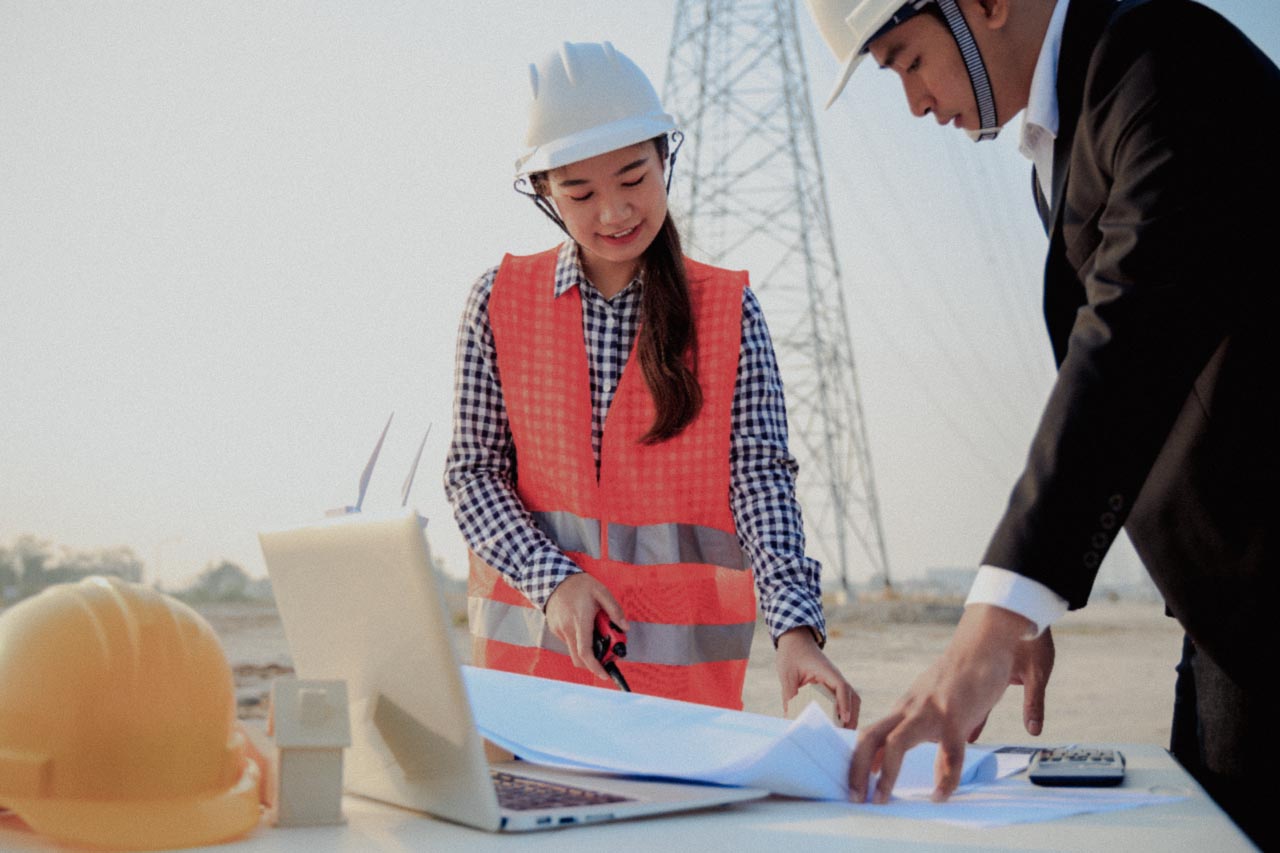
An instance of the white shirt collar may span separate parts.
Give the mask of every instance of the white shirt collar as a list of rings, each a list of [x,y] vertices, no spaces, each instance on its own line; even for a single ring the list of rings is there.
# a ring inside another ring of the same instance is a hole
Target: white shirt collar
[[[1069,0],[1057,0],[1045,34],[1031,84],[1029,96],[1022,123],[1019,151],[1035,164],[1042,191],[1046,199],[1051,201],[1053,146],[1059,131],[1059,106],[1057,98],[1057,72],[1064,26]]]

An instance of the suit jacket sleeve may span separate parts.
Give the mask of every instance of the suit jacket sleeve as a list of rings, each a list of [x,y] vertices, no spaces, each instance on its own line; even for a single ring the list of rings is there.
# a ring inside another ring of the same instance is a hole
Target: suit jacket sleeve
[[[1255,230],[1241,221],[1257,211],[1239,197],[1248,184],[1250,152],[1239,149],[1240,89],[1237,32],[1188,32],[1195,22],[1165,15],[1153,3],[1116,19],[1092,49],[1070,150],[1069,166],[1046,273],[1046,314],[1059,363],[1059,373],[1037,431],[1025,467],[983,561],[1039,580],[1079,608],[1086,602],[1100,562],[1139,495],[1184,406],[1197,405],[1193,384],[1247,307],[1246,294],[1257,278],[1247,259],[1258,249],[1242,246],[1242,235]]]

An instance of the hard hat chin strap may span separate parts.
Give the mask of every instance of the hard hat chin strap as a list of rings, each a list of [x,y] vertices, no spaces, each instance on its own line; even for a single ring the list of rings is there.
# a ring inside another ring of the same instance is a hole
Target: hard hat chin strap
[[[983,59],[972,33],[955,0],[936,0],[949,29],[955,40],[968,73],[976,100],[981,128],[975,131],[966,131],[975,142],[995,139],[1000,129],[998,122],[994,97]]]
[[[555,209],[553,204],[548,199],[536,192],[533,187],[528,176],[519,176],[512,185],[517,192],[531,199],[537,207],[568,236],[569,232],[563,220]]]
[[[678,153],[683,144],[685,137],[681,131],[677,130],[673,130],[670,134],[669,144],[670,146],[670,152],[667,158],[666,169],[666,191],[669,196],[671,183]]]

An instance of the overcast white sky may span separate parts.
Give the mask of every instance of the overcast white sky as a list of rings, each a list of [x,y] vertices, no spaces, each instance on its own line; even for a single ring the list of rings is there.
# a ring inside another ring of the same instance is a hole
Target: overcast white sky
[[[262,574],[256,530],[306,521],[354,499],[358,474],[389,411],[397,414],[365,507],[392,508],[423,429],[433,425],[414,496],[451,571],[464,570],[464,552],[439,484],[448,438],[456,324],[470,283],[506,251],[532,251],[555,243],[557,233],[509,186],[522,132],[527,63],[563,40],[612,40],[661,86],[675,3],[525,2],[416,3],[218,2],[59,3],[0,1],[0,545],[28,532],[76,548],[129,544],[146,561],[148,577],[179,584],[212,560],[228,558]],[[896,575],[976,562],[1008,496],[1053,373],[1038,310],[1043,239],[1029,199],[1029,165],[1016,153],[1016,121],[997,143],[975,146],[954,130],[911,118],[891,75],[864,68],[835,108],[817,116],[891,561]],[[1280,56],[1280,17],[1270,2],[1210,0],[1275,57]],[[799,16],[814,99],[824,100],[836,70],[803,10]],[[1134,575],[1133,557],[1120,556],[1107,571]],[[1257,132],[1254,117],[1243,117],[1234,132]]]

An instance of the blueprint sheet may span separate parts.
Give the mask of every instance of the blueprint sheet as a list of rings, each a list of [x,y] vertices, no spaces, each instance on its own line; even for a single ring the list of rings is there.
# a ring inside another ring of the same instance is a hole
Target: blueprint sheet
[[[857,734],[834,726],[814,704],[795,721],[685,702],[463,666],[464,679],[480,733],[489,740],[527,760],[553,766],[756,787],[781,795],[824,800],[848,799],[847,772]],[[908,752],[895,791],[899,796],[928,795],[933,786],[934,745],[921,745]],[[961,786],[993,781],[998,773],[994,754],[973,747],[967,751]]]
[[[653,697],[463,666],[463,673],[478,728],[484,737],[527,760],[554,766],[762,788],[783,796],[839,801],[848,800],[847,772],[857,733],[835,727],[814,703],[795,721]],[[891,802],[886,805],[849,804],[850,810],[873,810],[876,815],[944,822],[973,829],[1017,823],[1046,821],[1084,813],[1113,811],[1172,802],[1187,794],[1121,788],[1093,789],[1040,788],[1013,776],[1026,767],[1027,758],[968,746],[960,788],[947,803],[931,802],[936,746],[924,743],[907,752]]]

